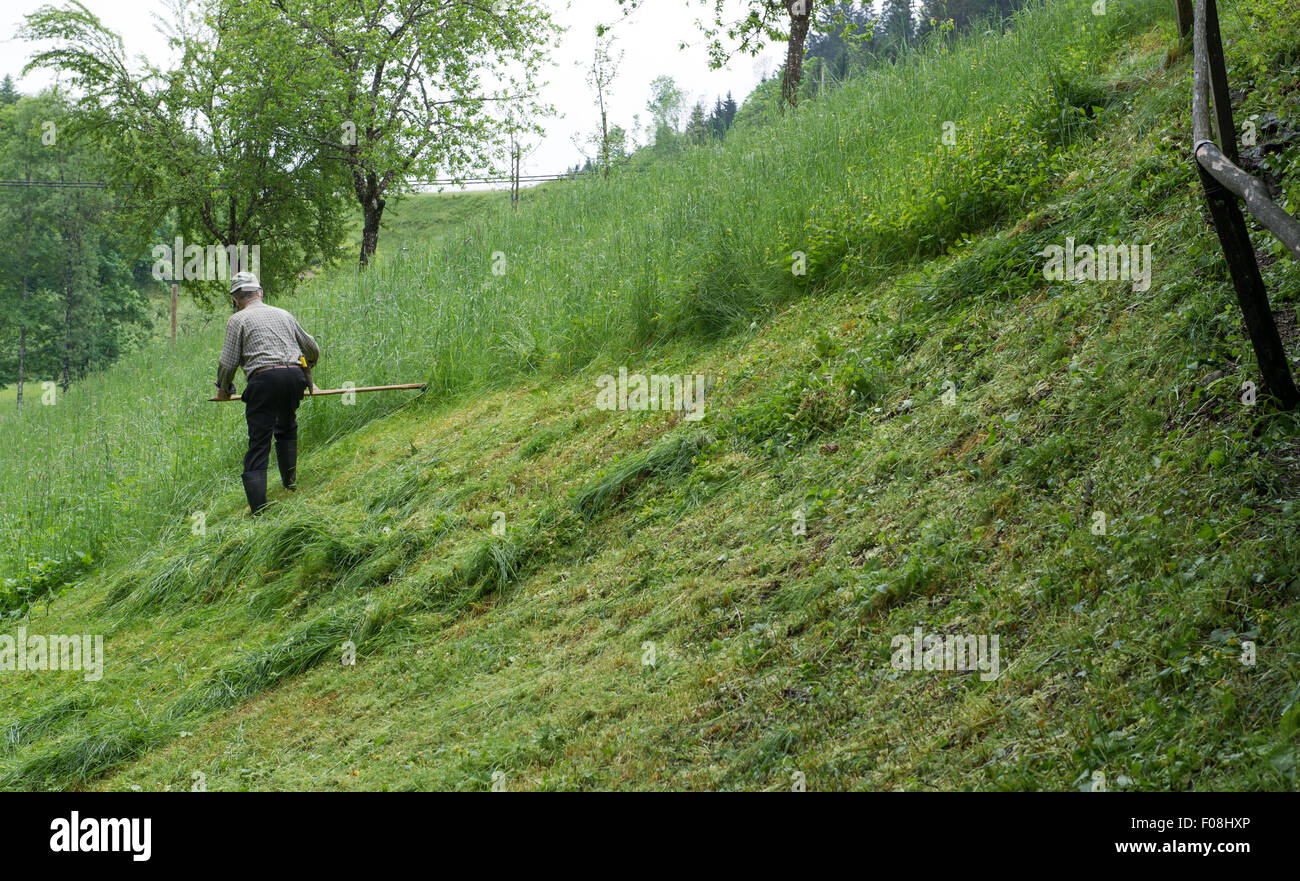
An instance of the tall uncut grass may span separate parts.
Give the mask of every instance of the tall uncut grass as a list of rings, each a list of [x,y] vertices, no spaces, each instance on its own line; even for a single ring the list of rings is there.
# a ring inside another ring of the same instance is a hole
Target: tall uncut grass
[[[697,147],[638,173],[553,185],[527,194],[519,212],[495,206],[429,250],[389,253],[364,276],[342,270],[315,282],[288,303],[270,293],[269,302],[291,308],[326,351],[317,379],[322,386],[427,380],[432,386],[421,407],[535,371],[564,372],[684,334],[716,336],[809,289],[789,272],[791,252],[805,247],[809,228],[826,229],[827,218],[896,217],[903,207],[934,198],[934,181],[918,177],[916,159],[940,152],[944,121],[954,122],[959,133],[976,129],[995,107],[1021,114],[1040,103],[1060,69],[1085,72],[1108,59],[1119,38],[1167,14],[1167,0],[1112,0],[1106,16],[1093,16],[1090,0],[1048,0],[1021,13],[1000,37],[977,34],[882,67],[767,125],[733,130],[724,144]],[[216,493],[237,492],[244,431],[241,407],[208,405],[221,341],[222,315],[189,326],[175,348],[158,344],[79,384],[52,407],[31,400],[21,415],[5,408],[0,420],[0,576],[21,573],[34,560],[133,553],[168,529],[187,528],[190,512],[207,508]],[[307,450],[398,405],[393,398],[370,397],[346,408],[337,398],[304,404],[303,427]]]

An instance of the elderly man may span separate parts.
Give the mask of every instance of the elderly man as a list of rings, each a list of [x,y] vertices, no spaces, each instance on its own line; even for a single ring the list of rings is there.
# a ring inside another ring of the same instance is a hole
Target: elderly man
[[[244,461],[243,484],[253,516],[259,515],[267,505],[267,472],[271,443],[274,436],[277,462],[284,487],[290,491],[296,487],[297,435],[296,411],[308,387],[316,391],[308,371],[318,363],[320,352],[315,341],[289,312],[265,304],[260,283],[253,273],[241,272],[232,277],[230,293],[236,312],[228,321],[218,368],[218,400],[230,401],[235,393],[233,381],[237,369],[243,367],[247,384],[241,400],[245,403],[250,446]]]

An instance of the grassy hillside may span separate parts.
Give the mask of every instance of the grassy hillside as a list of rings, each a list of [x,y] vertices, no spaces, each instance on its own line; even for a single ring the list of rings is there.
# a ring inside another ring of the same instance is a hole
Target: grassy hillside
[[[490,215],[509,204],[509,192],[500,190],[459,192],[453,191],[411,194],[390,202],[386,209],[380,236],[380,252],[385,255],[394,255],[406,250],[430,249],[436,247],[447,233],[467,224],[473,224],[485,215]],[[353,249],[347,256],[354,260],[361,243],[361,225],[359,215],[348,233]]]
[[[1050,180],[1042,166],[1060,152],[1062,101],[1046,89],[1051,74],[1082,76],[1108,61],[1118,40],[1139,30],[1162,6],[1157,0],[1132,0],[1103,17],[1091,16],[1081,3],[1053,3],[998,40],[973,37],[956,51],[919,56],[895,71],[863,79],[776,126],[745,132],[639,175],[548,187],[519,212],[485,210],[466,235],[447,238],[430,250],[391,253],[382,271],[323,280],[291,305],[328,351],[320,379],[331,384],[430,381],[436,401],[538,371],[563,374],[603,356],[683,336],[710,339],[747,324],[838,273],[837,253],[852,222],[855,241],[889,241],[872,258],[888,267],[940,249],[963,233],[1016,210],[1023,199]],[[0,469],[22,477],[0,488],[0,571],[22,571],[29,563],[134,551],[235,483],[242,427],[234,410],[200,403],[212,383],[223,315],[191,326],[176,350],[152,349],[84,383],[57,406],[0,415]],[[369,400],[355,408],[312,408],[305,431],[318,442],[363,426],[388,404]],[[991,122],[990,108],[1019,114],[1020,137],[1008,137]],[[814,259],[813,275],[795,279],[787,269],[796,250]],[[943,122],[954,121],[965,138],[957,151],[940,143]],[[26,467],[30,449],[43,450],[40,469]],[[948,170],[936,177],[925,174],[926,164]]]
[[[1022,17],[1013,33],[918,57],[844,89],[769,130],[744,132],[646,174],[549,188],[517,215],[493,210],[428,251],[413,249],[362,278],[322,279],[292,305],[331,352],[326,381],[429,378],[432,393],[393,412],[392,401],[308,402],[303,488],[256,525],[242,516],[238,412],[196,404],[216,329],[191,333],[177,352],[150,351],[37,415],[0,428],[46,458],[4,495],[4,528],[27,543],[10,561],[95,547],[88,571],[12,620],[34,633],[104,633],[108,663],[101,683],[66,674],[14,676],[1,698],[0,787],[189,788],[198,773],[209,788],[787,788],[800,773],[812,788],[1074,788],[1104,772],[1112,789],[1295,788],[1300,666],[1300,426],[1295,416],[1241,403],[1240,386],[1257,375],[1189,161],[1188,66],[1175,45],[1166,2],[1134,0],[1096,18],[1085,3],[1054,3]],[[1242,1],[1224,13],[1236,81],[1251,87],[1245,104],[1295,115],[1296,14],[1267,0]],[[705,419],[596,409],[596,378],[619,370],[712,376]],[[1000,635],[1001,678],[892,670],[891,639],[914,630]],[[1152,244],[1153,284],[1048,282],[1040,252],[1066,240]],[[1300,273],[1292,260],[1263,261],[1282,324],[1300,304]],[[793,251],[808,255],[809,276],[791,275]],[[1258,664],[1241,664],[1243,641],[1258,646]],[[944,121],[956,122],[957,146],[941,143]],[[191,512],[205,512],[206,534],[192,534]],[[493,275],[493,251],[506,255],[506,275]]]
[[[17,386],[15,385],[0,389],[0,403],[7,404],[11,404],[16,401],[17,393]],[[42,390],[39,384],[29,382],[24,384],[24,389],[25,395],[29,398],[34,395],[39,396]]]

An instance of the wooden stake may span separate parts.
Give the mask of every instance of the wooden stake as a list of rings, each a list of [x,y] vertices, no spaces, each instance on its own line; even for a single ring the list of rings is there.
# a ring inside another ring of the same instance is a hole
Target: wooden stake
[[[1193,13],[1192,0],[1174,0],[1177,27],[1180,39],[1185,40],[1191,37],[1193,28]]]

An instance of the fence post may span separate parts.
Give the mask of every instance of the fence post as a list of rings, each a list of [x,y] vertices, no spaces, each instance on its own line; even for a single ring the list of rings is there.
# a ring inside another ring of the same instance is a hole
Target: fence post
[[[1217,3],[1213,0],[1206,0],[1206,39],[1213,106],[1220,149],[1234,164],[1238,163],[1237,140],[1229,92],[1227,72],[1217,10]]]
[[[1235,197],[1197,162],[1197,167],[1204,189],[1206,198],[1233,282],[1242,314],[1255,352],[1266,391],[1278,399],[1283,409],[1290,410],[1300,405],[1300,393],[1293,380],[1285,350],[1273,318],[1265,284],[1260,273],[1246,222]]]
[[[1174,0],[1177,28],[1180,39],[1185,40],[1191,36],[1193,25],[1193,13],[1192,0]]]
[[[171,286],[171,301],[170,306],[171,328],[171,343],[174,345],[177,339],[178,288],[178,284],[173,282]]]

